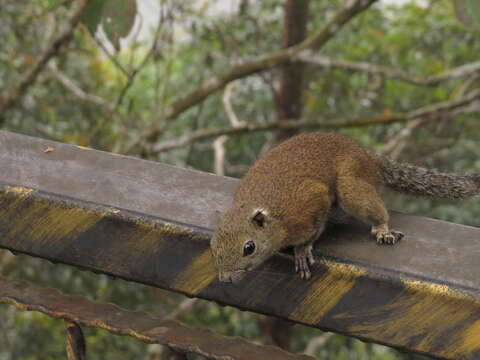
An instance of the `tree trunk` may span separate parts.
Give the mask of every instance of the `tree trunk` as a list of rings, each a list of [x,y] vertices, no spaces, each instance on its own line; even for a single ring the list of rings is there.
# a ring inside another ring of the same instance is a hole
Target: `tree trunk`
[[[277,99],[277,121],[295,120],[301,118],[303,109],[304,70],[305,66],[301,63],[297,62],[292,62],[283,67]],[[306,36],[306,30],[308,18],[309,0],[286,0],[285,5],[284,21],[283,40],[282,47],[286,48],[301,42]],[[299,130],[278,130],[275,134],[275,143],[277,144],[296,134]]]

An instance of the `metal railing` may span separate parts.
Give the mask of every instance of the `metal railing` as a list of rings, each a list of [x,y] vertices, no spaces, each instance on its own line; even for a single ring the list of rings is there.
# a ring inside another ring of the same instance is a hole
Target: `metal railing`
[[[333,227],[317,243],[315,252],[319,261],[313,267],[311,281],[304,281],[294,274],[291,256],[280,253],[236,286],[217,282],[208,243],[218,213],[226,208],[238,183],[236,180],[146,161],[0,131],[0,247],[60,262],[264,314],[272,315],[306,325],[445,359],[480,359],[480,229],[426,218],[392,213],[392,226],[405,232],[407,237],[397,246],[378,246],[371,240],[368,228],[358,224]]]

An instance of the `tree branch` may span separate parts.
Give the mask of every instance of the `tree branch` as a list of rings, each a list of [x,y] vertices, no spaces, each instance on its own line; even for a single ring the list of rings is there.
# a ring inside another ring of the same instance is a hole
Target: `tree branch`
[[[206,97],[222,88],[231,81],[251,75],[286,63],[292,60],[301,52],[307,49],[319,50],[323,46],[348,22],[358,14],[367,9],[378,0],[353,0],[336,14],[323,28],[297,45],[261,56],[257,58],[237,65],[225,72],[209,79],[204,82],[196,89],[181,97],[176,101],[165,111],[163,120],[154,124],[148,128],[127,147],[127,152],[146,141],[155,142],[167,124],[189,108],[203,101]]]
[[[221,135],[213,142],[214,156],[214,170],[215,174],[221,176],[225,176],[225,159],[226,155],[225,144],[229,137],[226,135]]]
[[[189,144],[202,140],[223,135],[239,135],[247,133],[280,129],[321,129],[326,130],[353,127],[362,127],[374,125],[387,125],[392,123],[403,122],[428,116],[446,111],[449,111],[470,105],[477,100],[480,100],[480,91],[474,91],[469,94],[461,98],[431,104],[403,113],[399,113],[363,118],[353,121],[341,121],[335,120],[311,122],[312,121],[288,121],[280,123],[276,122],[268,123],[248,123],[238,127],[230,128],[202,129],[183,136],[174,140],[165,141],[157,144],[153,148],[153,152],[157,153],[183,147]]]
[[[458,113],[467,112],[471,110],[472,105],[475,106],[475,102],[467,104],[461,108],[457,108],[447,112],[433,113],[429,116],[426,116],[407,121],[405,127],[386,143],[381,148],[378,152],[380,154],[394,159],[398,158],[403,150],[407,145],[415,131],[425,123],[436,119],[455,116]],[[477,74],[472,74],[462,85],[454,98],[459,99],[465,97],[470,87],[477,77]]]
[[[233,106],[231,102],[231,98],[233,94],[234,88],[234,83],[229,83],[225,88],[223,98],[222,96],[222,100],[224,107],[225,111],[232,127],[236,127],[241,126],[245,124],[244,122],[239,120],[233,108]]]
[[[214,152],[214,170],[216,175],[225,176],[225,161],[226,155],[225,144],[229,138],[227,135],[220,135],[212,144]],[[231,102],[231,98],[234,90],[234,83],[232,82],[225,87],[224,94],[222,98],[223,104],[231,125],[233,127],[238,127],[244,125],[245,123],[240,121],[237,116],[234,110]]]
[[[6,112],[16,105],[24,95],[26,91],[35,81],[38,75],[44,68],[50,59],[57,55],[61,47],[70,41],[73,35],[73,33],[89,0],[79,0],[77,6],[72,13],[68,21],[68,24],[44,51],[40,55],[32,66],[24,75],[20,80],[18,86],[11,91],[5,98],[0,100],[0,125],[2,125],[5,120],[5,116]]]
[[[381,148],[378,153],[382,155],[387,156],[392,159],[397,159],[403,149],[406,145],[409,139],[412,135],[414,131],[426,122],[433,119],[425,116],[424,118],[419,118],[412,120],[408,121],[405,127],[397,134],[385,144]],[[436,113],[435,119],[441,114]]]
[[[419,86],[434,86],[444,81],[469,75],[480,71],[480,61],[470,63],[448,70],[436,75],[426,76],[425,77],[412,75],[400,70],[386,66],[378,65],[366,62],[357,62],[331,58],[318,55],[314,55],[309,51],[304,51],[297,56],[296,59],[310,64],[319,65],[326,68],[339,68],[354,71],[366,72],[368,73],[382,75],[386,77],[396,79]]]
[[[101,97],[97,95],[86,93],[82,88],[71,79],[58,69],[58,67],[55,61],[51,61],[48,66],[54,78],[61,83],[64,87],[81,100],[95,104],[104,107],[109,111],[114,111],[114,105]]]

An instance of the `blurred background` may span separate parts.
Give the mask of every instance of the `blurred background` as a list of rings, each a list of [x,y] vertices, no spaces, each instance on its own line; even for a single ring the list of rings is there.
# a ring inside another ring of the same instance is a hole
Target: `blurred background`
[[[277,51],[315,36],[345,7],[356,1],[284,0],[90,0],[75,28],[71,26],[79,1],[69,0],[0,0],[0,129],[125,154],[239,178],[257,158],[275,144],[301,131],[333,131],[351,136],[370,149],[403,161],[452,172],[470,172],[480,169],[480,127],[478,123],[480,92],[480,36],[475,1],[429,0],[381,0],[353,16],[344,24],[335,24],[330,37],[309,50],[278,62]],[[1,275],[26,280],[133,309],[150,311],[160,317],[170,316],[193,326],[209,327],[224,335],[238,335],[259,343],[275,343],[294,352],[306,352],[320,359],[383,360],[423,358],[384,347],[298,325],[294,327],[274,319],[132,283],[93,274],[0,250]],[[63,323],[38,313],[22,312],[5,305],[0,305],[0,360],[64,359],[65,332]],[[473,200],[457,202],[420,199],[386,193],[388,208],[480,227],[480,202]],[[85,329],[89,359],[167,359],[166,349],[93,329]],[[70,26],[72,35],[63,38],[61,48],[50,45]]]

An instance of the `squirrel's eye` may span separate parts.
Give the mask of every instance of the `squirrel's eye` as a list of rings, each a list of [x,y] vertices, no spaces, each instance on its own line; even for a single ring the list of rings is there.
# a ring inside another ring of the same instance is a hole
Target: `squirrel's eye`
[[[255,244],[253,241],[249,241],[245,243],[243,251],[243,256],[247,256],[253,254],[255,250]]]
[[[252,219],[252,220],[256,226],[260,227],[264,227],[265,219],[265,215],[261,212],[260,211],[255,214],[255,215]]]

